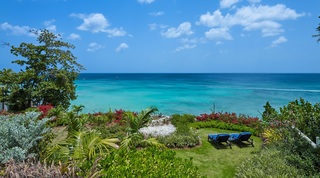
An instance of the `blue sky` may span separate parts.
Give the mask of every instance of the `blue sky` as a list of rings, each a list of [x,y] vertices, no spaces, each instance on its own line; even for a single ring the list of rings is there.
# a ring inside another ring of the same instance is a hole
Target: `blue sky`
[[[124,73],[204,73],[234,73],[239,72],[252,73],[256,72],[263,73],[320,73],[320,44],[311,36],[317,33],[315,29],[320,22],[319,15],[320,0],[314,0],[183,0],[43,0],[2,0],[0,7],[0,42],[8,42],[13,45],[18,45],[22,42],[29,42],[36,43],[36,38],[29,33],[29,29],[48,29],[57,34],[61,34],[64,41],[70,42],[77,47],[73,51],[79,63],[83,64],[87,72]],[[0,68],[18,68],[10,62],[18,58],[10,54],[10,48],[2,46],[0,50]]]

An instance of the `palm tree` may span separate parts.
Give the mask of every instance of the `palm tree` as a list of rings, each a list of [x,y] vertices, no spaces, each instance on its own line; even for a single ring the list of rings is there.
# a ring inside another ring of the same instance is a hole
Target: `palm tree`
[[[159,148],[163,148],[165,146],[164,145],[160,143],[154,138],[145,138],[139,131],[140,128],[147,126],[148,123],[152,120],[151,115],[152,114],[159,110],[155,107],[151,107],[144,110],[142,111],[138,114],[137,115],[131,112],[127,112],[125,116],[126,117],[127,129],[127,135],[125,138],[121,143],[121,148],[130,149],[131,149],[142,146],[144,147],[147,146],[155,146]]]
[[[152,120],[151,115],[152,114],[158,111],[159,110],[155,107],[151,107],[144,110],[143,110],[137,115],[131,112],[127,112],[125,116],[126,116],[127,128],[129,133],[136,133],[138,132],[140,128],[144,127]]]

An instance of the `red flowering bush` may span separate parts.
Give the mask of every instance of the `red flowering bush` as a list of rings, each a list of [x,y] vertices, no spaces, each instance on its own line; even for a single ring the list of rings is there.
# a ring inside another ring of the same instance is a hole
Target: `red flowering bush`
[[[247,126],[255,129],[259,129],[261,126],[261,120],[258,119],[260,118],[247,116],[245,115],[239,115],[238,117],[236,113],[232,113],[224,112],[226,113],[218,112],[220,113],[205,114],[201,114],[201,115],[196,117],[196,120],[199,121],[208,121],[215,120],[233,124],[238,125]]]
[[[42,112],[41,117],[40,115],[40,119],[41,119],[47,116],[48,112],[53,108],[55,108],[50,104],[46,104],[48,105],[41,105],[37,107],[40,112]]]

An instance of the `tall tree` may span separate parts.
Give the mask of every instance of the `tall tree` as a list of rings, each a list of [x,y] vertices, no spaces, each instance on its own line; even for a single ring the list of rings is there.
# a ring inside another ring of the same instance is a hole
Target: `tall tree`
[[[72,44],[62,41],[60,35],[56,35],[45,29],[38,31],[32,31],[37,37],[38,45],[23,42],[17,47],[11,45],[11,53],[16,56],[20,56],[24,59],[15,60],[11,62],[21,66],[20,72],[15,72],[10,69],[3,69],[0,73],[0,84],[4,85],[4,91],[1,97],[9,106],[9,110],[16,111],[23,110],[33,105],[46,104],[51,104],[54,106],[60,105],[66,108],[70,105],[70,100],[76,99],[76,95],[75,91],[76,87],[74,83],[80,71],[84,69],[82,65],[77,62],[75,57],[70,50],[76,48]]]
[[[318,33],[318,34],[312,36],[318,38],[317,41],[318,42],[320,42],[320,22],[318,26],[316,29]],[[320,16],[318,17],[319,19],[320,17]]]

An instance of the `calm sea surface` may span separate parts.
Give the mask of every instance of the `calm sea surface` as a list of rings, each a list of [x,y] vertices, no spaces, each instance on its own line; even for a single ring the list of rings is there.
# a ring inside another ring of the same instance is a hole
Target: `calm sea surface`
[[[260,117],[264,109],[263,107],[268,100],[274,108],[278,109],[292,101],[301,97],[313,104],[320,102],[320,74],[93,74],[89,74],[81,74],[76,81],[78,98],[71,103],[77,105],[81,104],[85,106],[84,112],[95,112],[112,110],[121,108],[126,110],[139,111],[150,106],[156,106],[162,114],[169,115],[176,113],[189,113],[194,114],[209,113],[215,104],[215,111],[223,111],[240,113]]]

